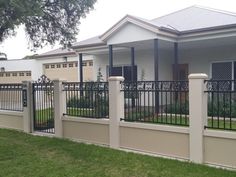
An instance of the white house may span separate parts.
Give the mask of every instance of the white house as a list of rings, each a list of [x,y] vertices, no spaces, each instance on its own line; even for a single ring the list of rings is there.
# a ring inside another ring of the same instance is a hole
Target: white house
[[[81,56],[92,55],[94,59],[94,69],[96,72],[100,66],[105,80],[110,75],[120,75],[124,76],[126,80],[170,80],[174,79],[185,80],[190,73],[205,73],[214,79],[236,79],[236,13],[228,12],[197,6],[192,6],[155,19],[149,20],[129,15],[127,15],[105,32],[100,35],[74,44],[73,47]]]

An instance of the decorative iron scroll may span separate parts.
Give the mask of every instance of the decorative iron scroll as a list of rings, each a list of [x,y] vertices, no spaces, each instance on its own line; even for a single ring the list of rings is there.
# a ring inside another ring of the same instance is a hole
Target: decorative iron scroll
[[[121,87],[123,91],[129,90],[130,91],[164,91],[171,92],[187,91],[189,90],[189,86],[188,81],[137,81],[135,82],[123,82],[121,83]]]
[[[82,82],[84,83],[76,82],[64,82],[63,85],[63,90],[66,91],[70,91],[68,90],[74,91],[78,91],[82,90],[84,91],[89,90],[87,91],[98,90],[104,90],[108,91],[108,82]]]
[[[39,83],[43,84],[52,83],[52,81],[45,75],[41,75],[40,78],[34,83]]]
[[[206,83],[206,91],[232,91],[236,89],[234,89],[235,85],[235,81],[233,80],[207,80],[205,81]]]

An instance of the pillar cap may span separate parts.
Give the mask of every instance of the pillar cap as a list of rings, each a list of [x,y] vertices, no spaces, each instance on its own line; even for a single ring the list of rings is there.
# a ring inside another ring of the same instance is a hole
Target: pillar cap
[[[112,76],[108,78],[108,81],[124,81],[124,77],[120,76]]]
[[[195,73],[191,74],[187,77],[190,79],[207,79],[208,77],[208,75],[204,73]]]

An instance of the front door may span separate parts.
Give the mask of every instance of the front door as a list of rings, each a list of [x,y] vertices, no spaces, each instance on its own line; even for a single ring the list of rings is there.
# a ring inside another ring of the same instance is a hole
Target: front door
[[[188,80],[188,73],[189,75],[188,68],[188,64],[178,64],[177,68],[178,66],[178,74],[176,75],[174,71],[175,71],[174,68],[174,64],[173,67],[173,80]]]

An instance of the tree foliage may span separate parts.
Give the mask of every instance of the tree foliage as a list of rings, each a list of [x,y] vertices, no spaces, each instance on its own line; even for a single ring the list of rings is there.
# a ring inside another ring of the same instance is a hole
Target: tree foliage
[[[80,19],[86,16],[89,11],[93,9],[93,6],[96,0],[0,0],[0,42],[2,42],[8,37],[14,35],[16,30],[19,25],[24,25],[27,36],[34,49],[48,44],[54,45],[58,40],[62,45],[67,46],[74,42],[79,30]]]

